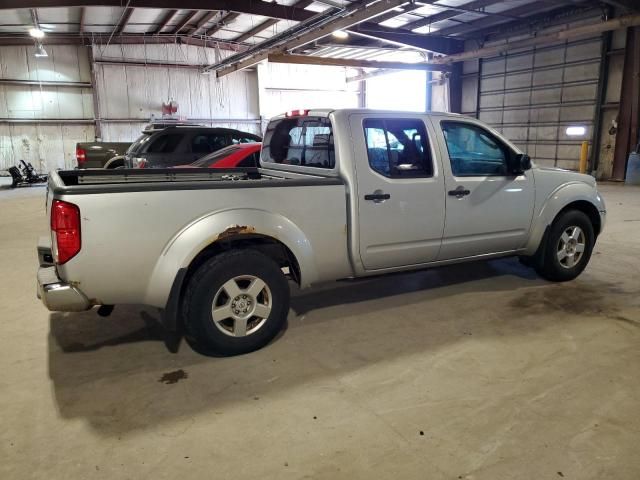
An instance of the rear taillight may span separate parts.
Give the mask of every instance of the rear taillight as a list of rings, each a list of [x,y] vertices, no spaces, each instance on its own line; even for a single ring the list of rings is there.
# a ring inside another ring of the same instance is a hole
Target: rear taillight
[[[76,158],[79,165],[84,163],[86,160],[86,152],[84,149],[77,147],[76,150]]]
[[[54,234],[53,254],[55,262],[60,265],[65,263],[75,256],[79,252],[81,248],[80,211],[76,205],[66,202],[58,200],[54,200],[51,209],[51,228]]]

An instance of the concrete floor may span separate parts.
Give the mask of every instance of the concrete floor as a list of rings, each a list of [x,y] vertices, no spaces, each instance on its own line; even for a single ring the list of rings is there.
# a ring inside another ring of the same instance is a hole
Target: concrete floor
[[[609,207],[609,222],[586,272],[576,281],[561,285],[546,283],[513,259],[467,265],[338,285],[295,294],[288,330],[264,350],[236,358],[205,358],[183,345],[178,354],[169,354],[162,342],[157,311],[140,307],[117,308],[106,320],[93,313],[51,314],[35,299],[36,238],[46,231],[42,187],[0,192],[0,413],[0,479],[138,479],[142,478],[289,479],[383,478],[422,479],[640,479],[640,238],[640,189],[606,185],[601,187]]]

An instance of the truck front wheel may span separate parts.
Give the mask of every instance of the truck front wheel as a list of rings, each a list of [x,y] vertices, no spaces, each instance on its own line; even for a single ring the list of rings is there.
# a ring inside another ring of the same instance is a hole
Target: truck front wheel
[[[595,241],[594,228],[588,216],[583,212],[576,210],[568,210],[557,217],[551,226],[546,237],[546,243],[541,253],[541,258],[536,263],[536,269],[539,275],[548,280],[555,281],[568,281],[577,277],[584,269],[589,261]]]
[[[261,348],[274,338],[282,328],[286,320],[289,308],[289,289],[286,278],[277,264],[270,258],[255,250],[232,250],[213,257],[200,266],[188,282],[183,303],[183,318],[188,338],[194,341],[196,349],[202,353],[227,356],[247,353]]]

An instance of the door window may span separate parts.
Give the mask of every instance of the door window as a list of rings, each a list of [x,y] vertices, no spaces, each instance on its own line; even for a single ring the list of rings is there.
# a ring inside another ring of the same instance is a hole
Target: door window
[[[365,119],[364,128],[369,164],[372,169],[378,173],[387,177],[396,178],[429,177],[433,175],[433,167],[428,144],[426,131],[423,121],[416,119]]]
[[[505,176],[507,172],[507,150],[505,146],[498,142],[492,134],[480,127],[472,124],[462,122],[442,121],[441,125],[447,146],[453,176]]]
[[[226,135],[222,134],[199,134],[194,137],[192,141],[192,152],[194,153],[205,154],[214,152],[228,145]]]
[[[172,134],[170,135],[163,135],[158,138],[148,147],[147,152],[152,153],[173,153],[180,142],[182,138],[182,135],[176,134]]]
[[[258,141],[254,138],[252,138],[235,134],[234,134],[232,138],[232,142],[233,144],[237,144],[254,143]]]
[[[213,151],[210,146],[208,140],[208,135],[196,135],[192,141],[192,153],[199,153],[204,154],[209,153]]]
[[[211,151],[216,151],[228,145],[227,135],[222,134],[212,134],[207,136]]]

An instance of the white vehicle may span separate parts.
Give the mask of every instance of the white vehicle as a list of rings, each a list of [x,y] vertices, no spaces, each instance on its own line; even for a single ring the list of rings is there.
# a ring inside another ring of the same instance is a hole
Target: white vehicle
[[[65,171],[51,174],[47,210],[51,216],[52,234],[40,244],[39,296],[50,310],[79,311],[96,305],[145,304],[163,309],[165,324],[171,330],[182,326],[201,351],[230,355],[248,352],[267,344],[281,329],[289,309],[288,278],[304,288],[322,282],[508,256],[520,256],[542,276],[553,281],[573,280],[587,266],[596,239],[605,225],[605,206],[592,177],[568,171],[532,166],[529,158],[500,134],[476,119],[450,114],[419,114],[351,109],[296,111],[273,118],[266,129],[259,169]]]

